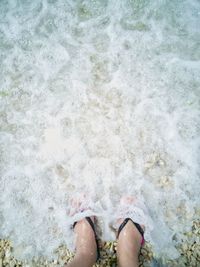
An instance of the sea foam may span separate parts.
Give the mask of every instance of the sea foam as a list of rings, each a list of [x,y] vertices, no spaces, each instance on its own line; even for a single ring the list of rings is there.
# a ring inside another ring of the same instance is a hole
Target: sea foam
[[[182,2],[176,1],[116,1],[98,0],[92,1],[37,0],[33,1],[0,1],[0,85],[0,237],[12,239],[16,256],[21,258],[45,255],[53,256],[53,251],[61,242],[72,248],[73,238],[70,226],[73,221],[87,215],[95,214],[101,222],[103,239],[114,239],[114,235],[109,231],[108,225],[119,217],[118,208],[121,196],[131,195],[137,198],[139,206],[131,206],[129,212],[134,215],[137,221],[146,225],[146,239],[152,243],[157,256],[175,259],[178,255],[176,245],[182,241],[183,232],[189,229],[199,213],[198,201],[199,187],[199,124],[200,52],[199,48],[200,36],[199,26],[200,16],[200,3],[196,0]],[[91,208],[71,217],[67,214],[70,208],[69,199],[78,196],[81,191],[88,196],[87,205]]]

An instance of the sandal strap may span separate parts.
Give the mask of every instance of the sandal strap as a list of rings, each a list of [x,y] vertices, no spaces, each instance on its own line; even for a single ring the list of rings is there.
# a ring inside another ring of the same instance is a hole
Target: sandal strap
[[[97,248],[97,261],[100,257],[100,253],[99,246],[98,238],[96,233],[94,224],[90,217],[86,217],[86,219],[89,223],[93,230],[95,237],[96,244]]]
[[[119,237],[119,235],[122,230],[128,222],[130,220],[135,226],[140,233],[143,239],[142,240],[144,239],[144,231],[140,225],[132,220],[131,218],[126,218],[122,223],[119,228],[118,231],[117,237]]]

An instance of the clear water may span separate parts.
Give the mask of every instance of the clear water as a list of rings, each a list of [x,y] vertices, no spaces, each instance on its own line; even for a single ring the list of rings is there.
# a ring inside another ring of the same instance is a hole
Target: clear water
[[[69,229],[71,221],[78,218],[68,216],[69,198],[81,191],[87,194],[90,207],[99,218],[103,232],[101,238],[114,239],[107,224],[118,216],[118,205],[121,195],[133,195],[146,204],[146,209],[140,219],[146,226],[146,237],[153,245],[156,253],[167,258],[174,258],[178,256],[175,246],[183,239],[182,233],[190,228],[192,221],[199,216],[199,165],[200,125],[199,121],[200,109],[200,2],[196,0],[185,1],[115,0],[72,1],[56,0],[12,1],[0,0],[0,209],[0,237],[12,239],[15,249],[15,254],[21,258],[43,255],[53,256],[53,249],[63,242],[72,247],[73,234]],[[138,216],[137,212],[131,207],[133,213]]]

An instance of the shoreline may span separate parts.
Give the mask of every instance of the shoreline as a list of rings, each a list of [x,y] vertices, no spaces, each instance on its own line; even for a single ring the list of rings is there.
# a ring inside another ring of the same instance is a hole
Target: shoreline
[[[186,236],[186,241],[184,241],[180,244],[178,244],[177,249],[180,253],[180,257],[174,260],[166,259],[162,259],[155,257],[150,244],[146,242],[144,246],[141,250],[141,253],[139,257],[139,267],[161,266],[174,267],[174,266],[181,267],[196,267],[200,262],[200,245],[199,241],[200,237],[200,220],[193,221],[191,231],[184,233],[185,238]],[[0,267],[59,267],[63,266],[73,258],[74,254],[68,250],[66,246],[61,245],[53,252],[57,255],[57,259],[48,260],[47,258],[41,258],[21,261],[14,258],[13,253],[14,248],[13,248],[10,240],[0,239]],[[116,241],[112,242],[100,242],[101,259],[93,266],[98,267],[104,267],[108,266],[113,267],[117,266],[116,261],[116,247],[117,243]]]

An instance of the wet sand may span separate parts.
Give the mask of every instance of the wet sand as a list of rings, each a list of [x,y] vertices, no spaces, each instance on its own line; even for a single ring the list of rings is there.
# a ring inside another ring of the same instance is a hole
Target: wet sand
[[[162,267],[175,267],[173,266],[182,267],[196,267],[200,265],[200,245],[199,241],[200,237],[200,221],[193,221],[193,225],[191,231],[184,233],[185,240],[180,244],[177,248],[180,253],[180,257],[176,260],[164,259],[160,259],[158,254],[157,257],[152,250],[150,244],[146,242],[144,246],[141,250],[141,253],[139,259],[139,266],[142,267],[158,266]],[[55,251],[56,257],[52,260],[45,258],[32,259],[23,261],[20,261],[13,257],[13,252],[14,248],[9,240],[2,239],[0,242],[0,267],[59,267],[72,260],[75,254],[68,250],[66,246],[60,245]],[[116,251],[117,242],[100,242],[100,246],[101,254],[100,260],[93,266],[97,267],[113,267],[117,266]]]

